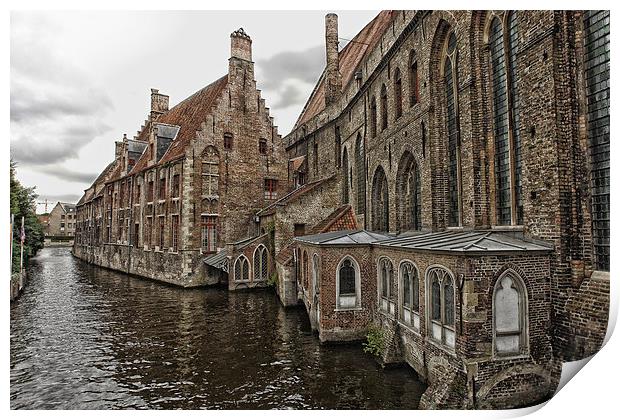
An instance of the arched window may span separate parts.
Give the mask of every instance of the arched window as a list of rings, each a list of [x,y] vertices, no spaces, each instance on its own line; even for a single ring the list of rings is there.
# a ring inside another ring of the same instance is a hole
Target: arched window
[[[361,302],[361,297],[360,282],[359,267],[356,261],[352,257],[346,256],[339,264],[337,268],[337,307],[343,309],[360,307]]]
[[[254,264],[253,269],[254,277],[254,281],[266,281],[268,277],[268,255],[267,250],[265,246],[261,244],[255,249],[254,256]]]
[[[396,197],[398,201],[398,224],[397,229],[401,231],[421,230],[421,184],[419,168],[413,156],[410,152],[405,152],[400,161],[397,176],[397,181],[396,185],[398,193]]]
[[[433,267],[427,271],[427,287],[430,292],[428,296],[429,308],[430,313],[428,326],[430,336],[436,341],[454,349],[455,343],[455,305],[454,282],[453,276],[446,269],[439,267]]]
[[[449,226],[460,226],[462,222],[461,207],[461,187],[460,164],[460,137],[459,114],[458,87],[458,68],[457,64],[458,56],[457,42],[454,32],[451,32],[448,38],[446,48],[446,54],[444,60],[444,83],[446,98],[446,116],[448,140],[448,189],[449,197],[448,220]]]
[[[525,286],[522,280],[512,271],[508,271],[499,278],[495,285],[493,299],[493,325],[494,353],[498,355],[504,355],[508,356],[526,353],[528,349],[527,340],[527,294]]]
[[[419,330],[420,321],[419,308],[419,277],[417,268],[409,261],[401,262],[399,273],[400,271],[400,277],[401,287],[403,291],[402,296],[402,303],[401,320],[406,324]]]
[[[335,165],[338,169],[339,168],[341,164],[341,140],[340,129],[337,125],[335,128],[335,134],[334,155]]]
[[[402,81],[400,69],[397,68],[394,73],[394,94],[395,116],[397,120],[402,114]]]
[[[235,262],[234,269],[235,281],[241,282],[250,280],[249,269],[249,260],[244,255],[240,255]]]
[[[357,214],[365,214],[366,210],[366,180],[365,157],[364,147],[360,133],[358,134],[355,149],[355,165],[357,189]]]
[[[387,179],[383,169],[380,165],[375,172],[373,179],[372,202],[372,230],[385,232],[389,231],[389,196]]]
[[[491,68],[491,91],[493,95],[494,144],[495,148],[494,161],[496,225],[519,225],[523,223],[523,210],[521,198],[521,143],[519,131],[519,102],[517,86],[516,59],[518,44],[518,33],[516,13],[504,13],[498,14],[492,14],[491,19],[488,38]]]
[[[320,283],[319,260],[319,256],[316,254],[314,254],[312,259],[313,271],[312,269],[313,279],[313,285],[314,295],[319,294],[320,290]]]
[[[302,275],[303,287],[306,291],[308,288],[308,255],[306,251],[303,252],[302,267],[303,273]]]
[[[377,108],[376,99],[374,96],[371,98],[370,105],[370,133],[372,138],[376,137],[377,133]]]
[[[384,257],[379,260],[378,267],[379,288],[380,294],[380,309],[384,312],[394,315],[396,310],[396,303],[394,297],[396,291],[393,284],[393,265],[389,258]]]
[[[416,52],[412,50],[410,54],[409,61],[409,88],[410,106],[413,106],[419,102],[419,83],[418,68],[417,57]]]
[[[348,152],[346,146],[343,151],[342,160],[342,200],[343,204],[349,204],[349,175]]]
[[[381,107],[381,130],[385,130],[388,126],[388,103],[387,90],[385,85],[383,84],[381,87],[380,95]]]
[[[201,156],[201,170],[202,192],[202,196],[212,198],[219,196],[219,154],[216,148],[212,146],[207,146]]]

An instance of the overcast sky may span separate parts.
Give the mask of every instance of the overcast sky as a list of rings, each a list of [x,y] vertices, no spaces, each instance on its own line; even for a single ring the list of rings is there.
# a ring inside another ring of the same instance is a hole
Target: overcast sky
[[[143,11],[33,12],[11,12],[11,157],[18,162],[17,176],[25,186],[37,186],[40,202],[47,198],[52,204],[58,201],[76,202],[95,177],[114,157],[114,141],[122,138],[123,133],[133,136],[146,118],[150,102],[150,87],[169,95],[172,106],[227,72],[231,32],[242,26],[252,38],[257,82],[282,135],[287,134],[293,125],[324,66],[324,11],[255,12],[184,11],[174,12]],[[377,11],[339,11],[339,36],[349,40],[376,15]]]

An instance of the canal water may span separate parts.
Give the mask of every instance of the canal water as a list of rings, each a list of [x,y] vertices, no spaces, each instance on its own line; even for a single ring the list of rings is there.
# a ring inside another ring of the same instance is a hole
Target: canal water
[[[103,409],[126,408],[198,409],[203,408],[246,409],[294,408],[373,409],[415,409],[425,388],[410,368],[382,370],[359,344],[322,346],[311,331],[306,313],[300,309],[282,309],[272,291],[260,291],[229,293],[222,289],[181,289],[91,266],[71,256],[69,248],[44,248],[32,262],[25,291],[10,307],[10,404],[12,409]]]

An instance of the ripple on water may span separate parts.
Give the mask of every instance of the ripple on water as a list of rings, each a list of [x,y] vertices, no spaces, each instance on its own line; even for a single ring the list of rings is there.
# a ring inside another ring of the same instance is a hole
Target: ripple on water
[[[180,289],[90,266],[72,257],[68,248],[49,248],[41,251],[29,269],[29,283],[23,295],[11,305],[10,345],[11,349],[10,399],[12,409],[65,409],[180,408],[186,409],[281,408],[416,408],[424,388],[411,369],[381,370],[357,345],[321,346],[311,333],[307,317],[300,309],[284,310],[270,291],[232,293],[219,289]]]

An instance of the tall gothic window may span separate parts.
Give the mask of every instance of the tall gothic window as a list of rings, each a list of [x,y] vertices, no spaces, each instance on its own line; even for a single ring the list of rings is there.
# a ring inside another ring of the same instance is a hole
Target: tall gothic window
[[[335,167],[338,168],[341,166],[341,138],[340,129],[337,125],[335,128],[335,134],[334,153],[334,157]]]
[[[216,149],[211,146],[207,146],[202,154],[201,167],[202,191],[202,196],[213,197],[219,195],[219,155]]]
[[[366,210],[366,179],[365,158],[364,147],[361,136],[358,133],[355,150],[355,166],[357,189],[357,214],[365,214]]]
[[[380,308],[383,312],[395,315],[396,303],[394,297],[396,291],[392,283],[393,279],[393,267],[392,263],[389,259],[384,257],[379,260],[378,268],[378,272],[380,296]]]
[[[349,175],[348,152],[346,146],[343,151],[341,168],[342,172],[342,200],[343,204],[349,204]]]
[[[234,267],[234,275],[235,281],[249,281],[250,278],[249,273],[249,263],[248,259],[244,255],[240,255],[235,262]]]
[[[265,246],[261,244],[255,250],[253,258],[254,260],[253,271],[254,277],[254,281],[266,281],[268,276],[268,257],[267,250]]]
[[[384,83],[381,87],[380,95],[381,107],[381,130],[385,130],[388,126],[388,102],[387,89]]]
[[[452,275],[445,269],[438,267],[433,267],[427,273],[427,283],[430,293],[428,298],[430,315],[429,330],[430,336],[436,341],[453,348],[455,344],[455,305],[454,282]]]
[[[380,165],[375,172],[373,179],[372,194],[372,230],[385,232],[389,231],[389,196],[387,179],[383,169]]]
[[[402,114],[402,79],[400,69],[397,68],[394,73],[394,94],[395,116],[397,120]]]
[[[527,294],[525,286],[521,279],[515,274],[509,271],[500,277],[496,283],[494,290],[493,301],[493,326],[494,352],[498,355],[515,355],[527,352],[527,337],[526,333],[527,319]]]
[[[303,285],[303,289],[307,290],[308,288],[308,280],[309,264],[308,255],[306,251],[303,252],[302,263],[302,268],[303,272],[302,277]]]
[[[350,257],[345,257],[338,266],[337,271],[337,304],[338,308],[354,308],[358,306],[361,295],[360,292],[360,282],[359,267],[355,261]]]
[[[599,11],[586,11],[584,20],[585,32],[585,72],[587,103],[587,121],[590,162],[590,184],[594,265],[598,270],[609,271],[610,267],[610,114],[609,110],[610,98],[610,10],[601,10]]]
[[[416,329],[419,329],[420,322],[419,307],[419,277],[417,268],[410,262],[406,261],[400,264],[400,277],[401,287],[403,291],[402,296],[402,303],[401,320],[407,325],[412,326]]]
[[[411,51],[409,61],[409,88],[410,106],[413,106],[419,102],[419,84],[418,67],[417,56],[415,51]]]
[[[399,167],[397,178],[397,188],[398,192],[397,196],[398,204],[398,228],[400,231],[421,230],[421,185],[419,168],[413,156],[410,152],[406,152],[402,158]]]
[[[521,144],[519,128],[519,102],[517,86],[516,58],[518,47],[518,37],[516,12],[493,15],[490,27],[488,41],[489,45],[491,68],[491,81],[493,96],[493,107],[495,147],[494,165],[495,183],[496,225],[519,225],[523,223],[523,216],[521,196]]]
[[[370,105],[370,133],[372,138],[376,137],[377,133],[377,108],[376,99],[374,96],[371,98]]]
[[[449,197],[448,220],[449,226],[461,226],[461,196],[460,161],[460,138],[459,115],[458,88],[458,68],[457,64],[458,52],[456,38],[454,32],[451,32],[448,38],[444,63],[444,84],[446,96],[446,100],[448,145],[448,192]]]

